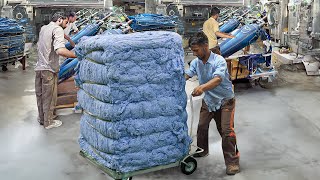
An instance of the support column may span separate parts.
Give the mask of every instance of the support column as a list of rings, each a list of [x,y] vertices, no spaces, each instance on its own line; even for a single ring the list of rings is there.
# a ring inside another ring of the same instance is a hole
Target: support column
[[[158,4],[158,0],[145,0],[145,13],[154,13],[155,15],[156,11],[156,8]]]
[[[289,0],[281,0],[280,3],[280,11],[279,28],[278,30],[280,34],[280,43],[281,45],[285,45],[285,36],[284,34],[285,32],[288,33],[288,6]]]
[[[113,7],[113,0],[104,0],[104,9],[106,9],[112,7]]]

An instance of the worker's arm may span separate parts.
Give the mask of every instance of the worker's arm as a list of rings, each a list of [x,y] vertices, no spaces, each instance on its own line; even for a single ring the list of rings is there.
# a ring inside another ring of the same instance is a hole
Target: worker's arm
[[[215,36],[223,38],[233,38],[235,37],[231,35],[226,33],[220,32],[220,30],[219,23],[217,22],[213,22],[215,23],[211,24],[211,28],[213,29],[213,34],[214,32]]]
[[[234,38],[234,36],[229,34],[217,31],[216,33],[215,31],[215,35],[218,37],[225,38]]]
[[[78,33],[79,31],[79,30],[74,22],[73,24],[72,22],[72,28],[75,33]]]
[[[65,34],[64,33],[64,38],[69,41],[72,47],[75,47],[75,43],[72,41],[70,37]]]
[[[196,69],[196,64],[197,66],[196,60],[193,60],[190,64],[190,66],[188,70],[186,70],[185,75],[185,79],[187,80],[191,78],[197,74]]]
[[[60,48],[56,50],[56,53],[61,56],[69,58],[76,58],[77,57],[74,52],[70,51],[67,49],[63,47],[64,48]]]
[[[222,78],[218,76],[215,77],[208,82],[195,88],[192,93],[193,96],[199,96],[201,95],[206,91],[213,89],[218,86],[219,86],[222,81]]]
[[[185,74],[185,79],[188,80],[191,78],[189,75]]]
[[[223,80],[225,77],[225,76],[227,69],[227,64],[225,60],[222,56],[216,56],[215,60],[215,64],[212,65],[215,70],[214,71],[212,75],[212,79],[206,83],[199,86],[195,88],[192,94],[194,96],[199,96],[204,93],[204,92],[215,88],[220,85],[220,84]]]
[[[70,58],[76,58],[76,55],[72,52],[65,48],[65,44],[64,35],[65,35],[63,29],[60,27],[58,27],[53,30],[53,43],[54,51],[59,55]]]

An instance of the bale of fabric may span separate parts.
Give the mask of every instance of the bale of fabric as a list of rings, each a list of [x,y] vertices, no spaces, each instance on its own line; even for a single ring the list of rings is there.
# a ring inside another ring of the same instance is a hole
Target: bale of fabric
[[[14,36],[10,36],[9,45],[9,54],[10,58],[11,56],[22,55],[24,52],[25,41],[25,37],[22,35],[12,35]]]
[[[132,16],[128,16],[129,19],[134,21],[132,23],[130,26],[133,30],[137,31],[141,31],[160,30],[170,30],[174,31],[174,29],[177,25],[177,21],[176,23],[177,18],[174,16],[169,16],[157,14],[139,14]]]
[[[1,18],[0,16],[0,35],[1,35],[16,34],[24,33],[24,30],[22,26],[20,26],[16,20],[7,18]]]
[[[25,42],[24,37],[22,34],[25,32],[24,28],[18,24],[16,20],[5,18],[0,18],[0,59],[7,59],[11,57],[19,55],[23,55]]]
[[[187,98],[185,90],[184,67],[184,55],[181,38],[177,33],[161,31],[149,31],[149,32],[129,34],[113,34],[111,37],[108,33],[83,39],[75,49],[79,60],[78,69],[75,79],[79,87],[78,98],[79,106],[85,111],[81,118],[79,143],[82,151],[102,165],[118,172],[125,173],[172,163],[182,160],[188,153],[191,139],[188,134],[186,106]]]

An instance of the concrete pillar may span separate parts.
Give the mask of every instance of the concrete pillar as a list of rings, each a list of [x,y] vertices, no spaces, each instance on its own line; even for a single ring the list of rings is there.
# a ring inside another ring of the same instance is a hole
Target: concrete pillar
[[[283,45],[287,42],[285,42],[285,37],[284,33],[287,33],[288,31],[288,17],[289,19],[288,10],[288,6],[289,0],[280,0],[280,10],[279,29],[278,29],[280,33],[280,44]]]
[[[113,7],[113,0],[104,0],[104,6],[105,10],[107,8]]]
[[[145,13],[156,13],[156,8],[158,4],[158,0],[145,0]]]
[[[249,6],[256,5],[258,2],[258,0],[243,0],[243,5],[245,6]]]
[[[2,7],[3,5],[4,7],[4,0],[0,0],[0,11]]]

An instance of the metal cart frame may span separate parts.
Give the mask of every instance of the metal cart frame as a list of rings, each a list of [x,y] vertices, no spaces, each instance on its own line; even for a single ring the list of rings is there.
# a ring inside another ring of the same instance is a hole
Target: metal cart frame
[[[7,65],[10,63],[16,63],[14,62],[19,61],[22,65],[22,69],[25,70],[26,66],[26,56],[22,55],[17,55],[15,56],[14,56],[6,58],[0,59],[0,66],[1,66],[3,71],[7,71],[8,69],[7,70]]]

